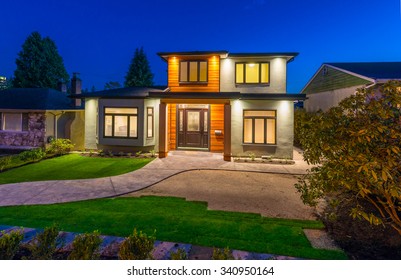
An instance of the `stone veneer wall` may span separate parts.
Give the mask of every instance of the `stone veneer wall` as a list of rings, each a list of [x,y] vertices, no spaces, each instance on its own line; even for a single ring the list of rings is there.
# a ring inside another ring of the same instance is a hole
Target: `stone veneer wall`
[[[38,147],[43,147],[45,143],[45,135],[46,127],[45,125],[46,121],[46,117],[44,112],[42,113],[37,112],[33,113],[29,113],[28,126],[28,131],[4,131],[0,130],[0,145],[9,146],[15,146]]]

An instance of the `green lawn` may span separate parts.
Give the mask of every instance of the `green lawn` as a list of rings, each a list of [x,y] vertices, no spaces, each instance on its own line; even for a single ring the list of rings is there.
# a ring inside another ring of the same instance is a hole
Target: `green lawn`
[[[136,228],[151,235],[156,228],[156,236],[158,240],[188,243],[205,246],[222,247],[243,250],[293,256],[312,259],[345,259],[346,255],[341,251],[320,250],[312,248],[302,230],[304,228],[323,228],[322,222],[310,221],[264,218],[257,214],[217,211],[208,211],[206,203],[186,201],[180,198],[164,197],[150,197],[130,198],[101,199],[79,202],[49,205],[0,207],[0,224],[42,228],[57,222],[63,231],[90,232],[97,229],[104,235],[128,236]]]
[[[112,158],[92,157],[86,157],[79,154],[71,154],[67,155],[44,160],[36,163],[26,165],[0,173],[0,184],[32,181],[51,180],[81,179],[102,177],[118,175],[139,169],[151,161],[153,159],[137,158],[122,158],[116,157]]]

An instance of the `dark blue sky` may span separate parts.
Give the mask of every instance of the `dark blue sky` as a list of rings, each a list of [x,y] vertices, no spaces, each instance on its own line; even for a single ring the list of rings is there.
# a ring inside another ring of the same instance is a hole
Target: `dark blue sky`
[[[155,84],[166,84],[166,64],[155,53],[167,51],[214,50],[227,50],[233,52],[297,52],[301,54],[288,66],[288,92],[298,93],[323,62],[382,61],[401,61],[401,17],[400,0],[233,0],[229,1],[215,0],[116,0],[112,1],[96,0],[84,0],[52,1],[48,0],[24,1],[2,1],[0,8],[0,25],[2,29],[0,40],[0,76],[12,76],[15,69],[15,58],[27,36],[34,31],[39,31],[42,36],[48,36],[54,40],[68,72],[80,72],[84,88],[102,89],[107,81],[123,81],[135,48],[143,46],[155,75]]]

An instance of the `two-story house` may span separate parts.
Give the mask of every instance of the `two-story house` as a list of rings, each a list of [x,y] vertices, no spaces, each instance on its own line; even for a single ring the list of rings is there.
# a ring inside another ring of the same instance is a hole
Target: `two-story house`
[[[286,94],[286,76],[287,64],[293,60],[297,53],[230,53],[226,51],[196,51],[192,52],[165,52],[157,54],[167,63],[168,83],[167,87],[139,88],[125,88],[84,94],[78,97],[85,99],[85,148],[90,149],[100,149],[116,151],[154,150],[158,152],[160,157],[166,157],[170,150],[197,150],[223,153],[225,160],[231,160],[231,157],[253,153],[258,156],[264,155],[285,158],[292,158],[294,101],[305,99],[303,94]]]

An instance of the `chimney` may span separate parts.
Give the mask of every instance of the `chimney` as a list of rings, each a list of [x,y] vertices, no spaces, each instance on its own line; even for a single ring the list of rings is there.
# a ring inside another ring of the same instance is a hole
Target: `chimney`
[[[79,77],[79,73],[75,72],[74,71],[71,81],[71,94],[75,95],[76,94],[81,94],[82,90],[82,82],[80,78]],[[80,107],[82,104],[82,100],[77,98],[75,100],[75,106]]]
[[[81,94],[82,90],[81,92],[82,86],[82,82],[80,78],[79,77],[79,73],[75,72],[74,71],[71,81],[71,93],[74,94]]]
[[[65,82],[64,84],[64,82],[60,80],[57,84],[57,90],[61,91],[59,92],[67,93],[67,86]]]

